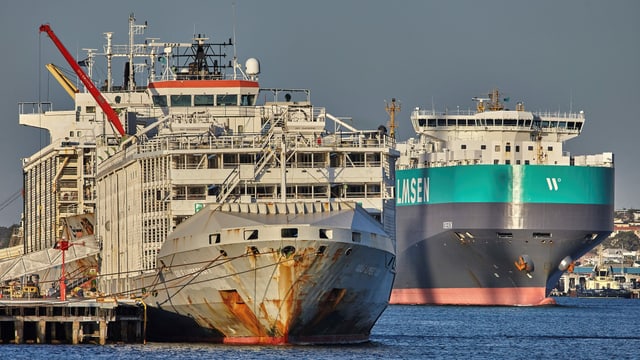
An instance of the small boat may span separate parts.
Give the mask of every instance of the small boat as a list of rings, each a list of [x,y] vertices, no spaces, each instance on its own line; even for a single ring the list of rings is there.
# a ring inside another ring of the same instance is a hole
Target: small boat
[[[627,289],[615,278],[612,266],[599,263],[594,268],[590,277],[585,280],[583,284],[577,285],[576,292],[577,297],[587,297],[596,298],[600,297],[619,298],[631,298],[631,291]]]

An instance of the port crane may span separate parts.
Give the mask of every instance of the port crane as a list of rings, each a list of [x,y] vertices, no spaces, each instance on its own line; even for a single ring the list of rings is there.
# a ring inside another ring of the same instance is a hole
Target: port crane
[[[116,129],[121,136],[125,136],[125,131],[116,112],[109,104],[88,76],[84,72],[56,35],[48,24],[44,24],[39,27],[40,32],[46,32],[50,38],[84,85],[99,105],[109,121]]]

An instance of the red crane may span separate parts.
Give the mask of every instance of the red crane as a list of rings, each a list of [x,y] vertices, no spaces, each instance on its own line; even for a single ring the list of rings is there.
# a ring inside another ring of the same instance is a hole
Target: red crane
[[[96,101],[106,115],[109,121],[113,124],[120,135],[124,136],[125,132],[123,127],[117,114],[102,95],[93,83],[80,67],[72,56],[58,38],[48,24],[44,24],[39,27],[40,32],[46,32],[47,34],[54,43],[65,59]]]

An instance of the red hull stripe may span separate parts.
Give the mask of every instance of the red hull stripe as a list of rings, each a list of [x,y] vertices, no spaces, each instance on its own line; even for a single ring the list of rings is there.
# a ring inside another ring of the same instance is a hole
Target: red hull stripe
[[[512,306],[533,306],[555,304],[554,300],[545,296],[546,290],[542,287],[519,287],[517,288],[449,288],[427,289],[394,289],[391,295],[390,304],[433,305],[489,305]]]
[[[266,337],[268,336],[262,337],[256,336],[254,337],[225,337],[222,342],[226,344],[247,345],[280,345],[288,343],[285,337]]]
[[[227,344],[244,345],[272,345],[295,344],[349,344],[365,342],[369,340],[369,334],[354,334],[352,335],[329,335],[305,336],[290,338],[285,336],[277,337],[260,336],[238,337],[227,337],[223,338],[223,343]]]
[[[149,88],[236,88],[241,87],[258,88],[259,86],[258,82],[243,80],[173,80],[171,81],[162,81],[154,82],[149,85]]]

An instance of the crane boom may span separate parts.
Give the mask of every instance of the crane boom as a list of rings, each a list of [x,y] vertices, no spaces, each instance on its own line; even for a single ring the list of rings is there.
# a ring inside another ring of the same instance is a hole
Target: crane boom
[[[123,127],[117,114],[102,95],[93,83],[80,67],[72,56],[58,38],[48,24],[44,24],[39,27],[40,32],[46,32],[68,63],[96,101],[106,115],[108,120],[113,124],[120,135],[124,136],[125,132]]]
[[[75,95],[78,91],[77,87],[62,73],[61,69],[51,63],[46,65],[46,67],[52,75],[60,84],[67,92],[72,99],[75,99]]]

